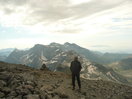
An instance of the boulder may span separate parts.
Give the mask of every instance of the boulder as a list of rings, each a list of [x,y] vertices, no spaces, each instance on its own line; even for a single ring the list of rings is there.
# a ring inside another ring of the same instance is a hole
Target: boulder
[[[41,70],[50,70],[45,66],[47,65],[43,64],[40,69]]]

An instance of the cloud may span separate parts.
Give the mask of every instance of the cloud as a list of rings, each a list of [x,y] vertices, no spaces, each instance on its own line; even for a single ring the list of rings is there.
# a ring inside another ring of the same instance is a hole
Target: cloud
[[[21,13],[26,15],[20,18],[23,18],[22,23],[27,24],[34,24],[50,22],[50,23],[65,19],[70,18],[80,18],[88,16],[93,14],[99,12],[118,6],[123,3],[129,0],[117,0],[113,1],[99,0],[93,0],[86,2],[80,4],[74,5],[71,4],[71,0],[37,0],[0,0],[0,6],[1,4],[0,10],[4,12],[6,14],[19,14]]]
[[[81,30],[76,28],[68,29],[65,28],[65,29],[55,31],[55,32],[60,33],[71,33],[69,34],[74,33],[80,33]]]
[[[3,5],[9,5],[20,6],[25,4],[30,0],[0,0],[0,4]]]
[[[75,5],[71,5],[70,2],[71,1],[65,0],[58,0],[54,1],[52,0],[52,3],[51,0],[40,0],[37,2],[30,2],[30,6],[32,10],[32,12],[28,14],[28,17],[26,21],[30,21],[32,24],[32,20],[35,20],[35,24],[41,22],[45,22],[43,23],[47,22],[52,23],[57,21],[57,22],[64,19],[71,18],[74,20],[76,20],[76,18],[81,18],[89,16],[93,14],[98,13],[102,11],[104,11],[118,6],[127,1],[128,0],[119,0],[110,2],[105,0],[93,0],[89,2],[89,0],[88,1],[88,2],[83,3]]]
[[[129,0],[117,0],[113,1],[103,0],[85,0],[85,3],[80,0],[76,3],[75,4],[75,0],[25,0],[0,0],[0,22],[2,25],[11,26],[27,26],[25,25],[32,26],[37,26],[38,30],[35,31],[38,31],[42,29],[44,30],[42,31],[46,31],[50,33],[56,32],[54,33],[85,33],[94,34],[98,32],[98,33],[103,31],[105,32],[109,30],[112,31],[118,28],[123,24],[125,24],[125,23],[121,21],[130,21],[131,17],[123,18],[123,19],[118,16],[112,16],[114,15],[118,15],[118,13],[122,13],[119,8],[122,8],[126,15],[126,10],[121,7],[128,4],[132,2]],[[129,13],[127,14],[130,14],[130,8],[127,8]],[[32,30],[35,27],[31,27]],[[118,21],[120,23],[115,23]],[[131,22],[128,23],[131,24]]]
[[[73,6],[72,7],[72,8],[75,13],[74,13],[77,18],[80,18],[88,16],[93,14],[98,13],[102,11],[104,11],[118,6],[125,2],[124,0],[118,0],[115,2],[111,1],[113,2],[109,2],[108,0],[93,0],[90,2],[84,3],[79,5]]]

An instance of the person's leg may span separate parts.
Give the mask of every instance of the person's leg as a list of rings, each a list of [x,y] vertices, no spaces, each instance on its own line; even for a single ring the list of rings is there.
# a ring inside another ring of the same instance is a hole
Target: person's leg
[[[75,88],[75,74],[72,73],[72,79],[73,91]]]
[[[81,84],[80,77],[80,73],[75,76],[77,76],[77,80],[79,88],[80,90],[81,88]]]

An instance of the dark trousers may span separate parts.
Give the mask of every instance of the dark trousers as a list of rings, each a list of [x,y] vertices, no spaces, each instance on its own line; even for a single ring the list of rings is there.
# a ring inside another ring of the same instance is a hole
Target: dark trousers
[[[81,88],[80,75],[80,73],[76,74],[72,73],[72,84],[74,89],[75,87],[75,78],[77,78],[77,80],[79,88]]]

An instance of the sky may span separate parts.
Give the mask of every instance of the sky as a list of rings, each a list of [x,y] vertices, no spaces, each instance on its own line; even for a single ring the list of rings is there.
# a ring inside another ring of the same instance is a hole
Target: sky
[[[132,39],[132,0],[75,0],[0,0],[0,49],[9,48],[16,48],[20,49],[29,48],[33,47],[36,44],[42,44],[46,45],[54,42],[62,44],[66,42],[75,43],[85,48],[96,51],[107,52],[117,52],[132,53],[132,45],[131,47]]]

